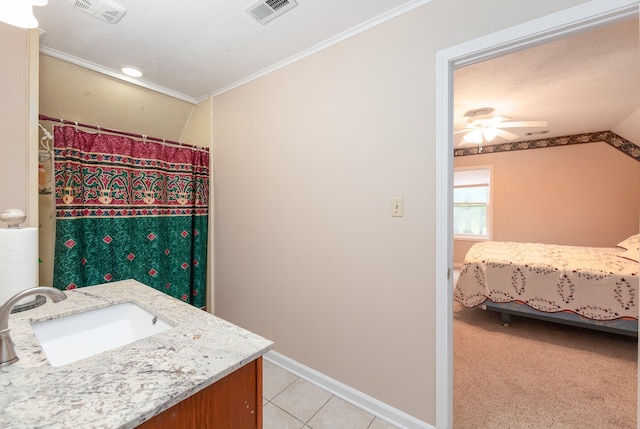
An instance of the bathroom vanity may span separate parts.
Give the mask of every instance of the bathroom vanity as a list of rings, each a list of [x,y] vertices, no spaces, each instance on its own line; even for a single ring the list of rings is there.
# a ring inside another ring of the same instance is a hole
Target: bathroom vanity
[[[272,347],[272,342],[133,280],[118,282],[66,291],[67,299],[56,303],[48,302],[40,307],[10,315],[9,326],[19,361],[0,370],[0,428],[135,428],[262,428],[262,355]],[[89,323],[75,316],[97,314],[99,310],[124,303],[133,303],[171,326],[160,332],[70,363],[51,364],[32,326],[63,318],[77,322],[79,328]]]

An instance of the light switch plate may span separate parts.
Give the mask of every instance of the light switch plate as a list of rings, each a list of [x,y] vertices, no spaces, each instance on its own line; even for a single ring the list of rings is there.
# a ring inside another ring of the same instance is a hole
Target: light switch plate
[[[392,217],[403,217],[403,197],[392,197],[392,208],[391,213]]]

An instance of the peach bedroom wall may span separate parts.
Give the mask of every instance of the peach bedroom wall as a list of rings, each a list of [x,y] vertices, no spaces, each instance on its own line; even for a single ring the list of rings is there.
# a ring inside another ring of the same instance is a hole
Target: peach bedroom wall
[[[502,241],[535,242],[569,245],[603,247],[613,247],[621,240],[637,232],[640,219],[640,162],[603,142],[567,146],[455,157],[454,162],[455,167],[482,165],[493,165],[493,240]],[[474,241],[454,240],[454,262],[460,264]]]

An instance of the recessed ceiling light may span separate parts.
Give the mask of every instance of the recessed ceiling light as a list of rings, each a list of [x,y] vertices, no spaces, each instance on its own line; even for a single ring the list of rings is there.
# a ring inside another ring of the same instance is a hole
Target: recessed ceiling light
[[[132,77],[141,77],[143,76],[143,72],[139,69],[135,67],[126,65],[128,66],[122,66],[121,71],[125,74]]]

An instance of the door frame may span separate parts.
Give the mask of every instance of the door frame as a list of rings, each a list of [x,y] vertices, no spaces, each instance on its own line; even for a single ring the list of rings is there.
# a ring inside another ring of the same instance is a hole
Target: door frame
[[[436,344],[436,429],[448,429],[453,427],[453,289],[452,285],[453,269],[452,192],[453,162],[453,69],[486,60],[562,38],[574,33],[594,28],[640,14],[640,0],[594,0],[571,8],[439,51],[436,60],[436,262]],[[640,423],[640,405],[637,412]]]

